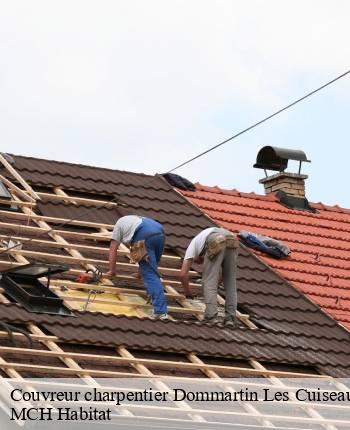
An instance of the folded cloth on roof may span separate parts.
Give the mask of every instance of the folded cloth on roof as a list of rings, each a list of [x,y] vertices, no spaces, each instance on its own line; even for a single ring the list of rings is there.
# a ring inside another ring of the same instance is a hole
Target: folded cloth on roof
[[[174,187],[184,190],[191,191],[195,191],[196,189],[195,185],[187,179],[179,175],[172,173],[164,173],[166,174],[162,174],[162,175],[166,180],[168,183]]]
[[[284,258],[288,256],[291,252],[288,246],[282,242],[269,237],[246,231],[240,231],[239,236],[246,245],[255,249],[257,249],[270,255],[276,258]]]

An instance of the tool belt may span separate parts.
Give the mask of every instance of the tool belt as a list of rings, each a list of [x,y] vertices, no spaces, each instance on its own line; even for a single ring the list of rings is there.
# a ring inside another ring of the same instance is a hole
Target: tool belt
[[[239,241],[238,240],[235,236],[231,235],[227,236],[219,234],[212,238],[209,238],[206,245],[206,252],[209,259],[211,260],[217,255],[225,248],[230,249],[237,249],[239,245]]]
[[[137,241],[130,246],[130,258],[131,262],[136,263],[138,263],[147,256],[147,251],[145,243],[145,240],[139,240],[141,241]]]
[[[147,259],[147,255],[146,240],[152,237],[163,235],[163,233],[157,232],[158,233],[153,233],[145,237],[145,239],[134,242],[130,247],[130,258],[131,262],[135,263],[139,263],[142,259]]]

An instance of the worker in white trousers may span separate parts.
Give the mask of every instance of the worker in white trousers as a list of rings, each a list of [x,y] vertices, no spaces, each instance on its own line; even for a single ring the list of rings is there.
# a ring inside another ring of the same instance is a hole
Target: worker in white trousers
[[[237,297],[236,278],[238,249],[239,243],[237,238],[229,231],[222,228],[212,227],[204,230],[194,237],[190,243],[186,251],[180,275],[182,284],[186,297],[192,297],[189,285],[189,272],[193,263],[203,263],[202,276],[202,283],[205,303],[206,307],[205,309],[204,320],[210,322],[218,322],[218,309],[217,300],[218,286],[222,278],[225,292],[225,310],[224,325],[235,326],[237,303]]]

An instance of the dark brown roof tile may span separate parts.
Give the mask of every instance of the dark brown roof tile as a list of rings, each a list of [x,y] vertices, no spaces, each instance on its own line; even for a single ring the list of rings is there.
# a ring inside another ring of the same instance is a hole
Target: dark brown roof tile
[[[247,328],[225,329],[219,326],[199,323],[176,321],[155,321],[133,317],[129,317],[76,311],[76,317],[66,317],[29,313],[17,304],[0,304],[0,316],[1,320],[15,323],[32,322],[43,326],[54,335],[58,336],[62,342],[83,343],[97,345],[112,346],[123,345],[130,348],[138,348],[157,351],[170,351],[180,353],[192,352],[204,355],[223,357],[233,357],[239,359],[248,359],[253,358],[265,361],[314,365],[341,366],[345,368],[350,366],[348,359],[350,352],[350,344],[343,341],[334,340],[330,343],[321,345],[318,340],[309,336],[303,336],[263,330],[254,330]],[[332,351],[328,350],[331,344]]]

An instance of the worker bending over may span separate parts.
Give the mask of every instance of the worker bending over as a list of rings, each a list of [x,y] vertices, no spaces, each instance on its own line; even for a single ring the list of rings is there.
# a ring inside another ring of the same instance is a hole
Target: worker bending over
[[[112,276],[116,276],[116,269],[117,253],[120,243],[130,246],[130,254],[133,261],[139,263],[139,273],[145,285],[148,294],[152,300],[153,310],[152,317],[155,319],[168,319],[167,310],[167,305],[163,287],[158,270],[158,265],[164,249],[165,238],[163,226],[155,220],[149,218],[132,215],[122,216],[116,223],[112,235],[109,253],[109,271],[107,275]]]
[[[236,270],[239,241],[230,231],[217,227],[205,229],[195,237],[190,243],[186,251],[181,271],[181,282],[187,297],[191,297],[189,285],[189,272],[193,262],[203,264],[202,275],[202,282],[205,304],[206,305],[204,317],[204,321],[218,322],[218,311],[217,300],[218,286],[222,278],[225,291],[225,312],[224,325],[235,325],[237,302],[236,279]]]

